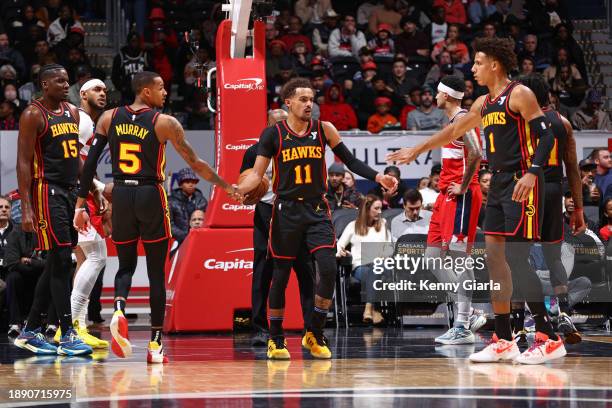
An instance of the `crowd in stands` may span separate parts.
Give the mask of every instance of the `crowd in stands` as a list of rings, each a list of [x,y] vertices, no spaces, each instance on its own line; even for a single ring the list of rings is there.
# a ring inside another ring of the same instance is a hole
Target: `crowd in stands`
[[[541,72],[550,83],[554,106],[568,117],[576,129],[612,129],[609,114],[601,109],[604,101],[600,90],[590,89],[583,51],[572,35],[572,25],[564,0],[528,1],[491,0],[361,0],[358,4],[326,0],[278,0],[270,17],[266,18],[266,69],[268,108],[282,108],[279,93],[282,85],[294,76],[310,77],[316,92],[315,118],[332,121],[339,130],[361,129],[376,133],[385,130],[433,130],[445,125],[445,117],[435,106],[436,85],[443,76],[453,74],[465,77],[467,89],[463,106],[469,108],[475,99],[486,92],[472,78],[473,42],[480,37],[509,37],[514,40],[519,64],[513,75]],[[112,105],[129,103],[133,97],[129,82],[135,72],[153,69],[161,75],[170,94],[166,110],[174,114],[188,129],[212,129],[213,117],[206,104],[205,92],[197,86],[197,60],[207,69],[214,66],[216,29],[224,17],[219,3],[210,1],[158,0],[125,4],[134,27],[107,73],[90,62],[84,40],[86,34],[83,21],[104,17],[93,2],[15,0],[0,4],[0,129],[17,129],[20,113],[31,99],[41,94],[36,78],[41,65],[56,62],[67,67],[72,84],[69,101],[77,103],[79,86],[93,76],[107,81]],[[184,37],[188,31],[199,44],[196,59]]]

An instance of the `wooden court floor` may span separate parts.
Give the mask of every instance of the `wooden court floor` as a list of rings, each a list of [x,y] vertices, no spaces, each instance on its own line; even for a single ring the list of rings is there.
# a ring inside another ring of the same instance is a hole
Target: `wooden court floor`
[[[352,329],[327,330],[335,359],[328,361],[315,361],[300,349],[300,334],[290,334],[287,341],[293,360],[284,362],[266,361],[264,348],[251,348],[248,335],[177,335],[164,338],[170,361],[167,365],[147,366],[145,356],[148,331],[131,331],[136,353],[128,359],[119,359],[109,353],[96,353],[93,358],[37,357],[15,348],[6,337],[0,338],[0,405],[13,407],[33,405],[115,407],[204,406],[245,407],[381,407],[394,406],[445,407],[478,407],[483,406],[532,407],[612,407],[612,334],[604,332],[589,333],[581,344],[568,347],[568,357],[540,366],[524,366],[509,364],[469,364],[464,357],[482,347],[490,334],[483,332],[475,346],[434,346],[433,339],[445,329]],[[28,399],[28,395],[17,395],[15,390],[30,390],[30,398],[35,390],[53,391],[70,390],[71,399],[54,398],[50,393],[48,398]],[[109,333],[105,330],[101,336],[108,339]]]

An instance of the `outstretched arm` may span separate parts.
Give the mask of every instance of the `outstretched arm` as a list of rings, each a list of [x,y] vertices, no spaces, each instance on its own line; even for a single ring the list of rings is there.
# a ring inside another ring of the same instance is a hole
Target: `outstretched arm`
[[[322,124],[327,142],[335,154],[352,172],[365,178],[381,184],[384,188],[393,192],[397,187],[397,181],[394,177],[380,173],[370,167],[354,156],[343,143],[337,129],[329,122],[322,122]]]
[[[390,162],[394,162],[398,164],[407,164],[415,160],[421,153],[437,148],[441,147],[462,136],[474,128],[479,126],[481,117],[480,113],[485,96],[481,96],[473,104],[469,112],[431,137],[416,146],[401,149],[397,151],[390,153],[386,156],[386,161]]]
[[[156,132],[166,137],[172,144],[176,150],[190,167],[201,177],[211,183],[217,185],[225,190],[228,194],[232,195],[235,193],[234,188],[218,175],[216,171],[205,161],[199,157],[185,137],[184,131],[182,125],[174,117],[167,115],[161,115],[156,124]]]
[[[21,198],[22,214],[22,229],[27,232],[32,232],[35,230],[37,223],[32,207],[31,195],[32,181],[32,167],[34,154],[34,150],[37,136],[44,125],[41,113],[37,108],[30,106],[23,113],[20,118],[18,138],[17,163],[16,169],[18,182],[18,187]]]

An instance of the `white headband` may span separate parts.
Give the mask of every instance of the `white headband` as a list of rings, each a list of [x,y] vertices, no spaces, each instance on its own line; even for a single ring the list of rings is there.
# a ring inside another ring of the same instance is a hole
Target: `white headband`
[[[463,99],[464,93],[462,92],[457,91],[440,82],[438,85],[437,90],[441,92],[447,93],[450,96],[454,98],[459,100]]]
[[[106,89],[106,84],[105,86],[104,82],[99,79],[92,79],[84,83],[80,89],[80,93],[85,92],[93,88],[98,87],[102,87]]]

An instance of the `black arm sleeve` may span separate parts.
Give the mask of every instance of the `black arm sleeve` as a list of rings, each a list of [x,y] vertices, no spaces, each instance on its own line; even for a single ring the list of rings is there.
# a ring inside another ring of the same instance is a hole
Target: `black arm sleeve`
[[[346,164],[349,169],[354,173],[359,175],[369,180],[375,181],[376,176],[378,172],[367,165],[360,160],[354,157],[347,147],[342,142],[332,149],[332,150],[337,157]]]
[[[83,168],[80,178],[80,184],[78,196],[82,198],[86,198],[91,188],[92,181],[96,171],[98,160],[102,153],[107,142],[107,138],[105,135],[97,134],[89,150],[88,156]]]
[[[244,155],[243,157],[242,164],[240,169],[240,173],[244,172],[246,169],[253,168],[256,160],[258,148],[258,144],[254,144],[246,150]]]
[[[529,121],[529,124],[531,131],[537,134],[538,144],[534,156],[532,167],[527,171],[537,173],[537,168],[541,168],[548,162],[549,158],[550,152],[554,145],[554,136],[545,116],[541,116]]]
[[[279,146],[277,146],[278,142],[278,133],[276,127],[267,127],[262,133],[260,137],[258,145],[257,154],[269,158],[271,158],[276,155]]]

